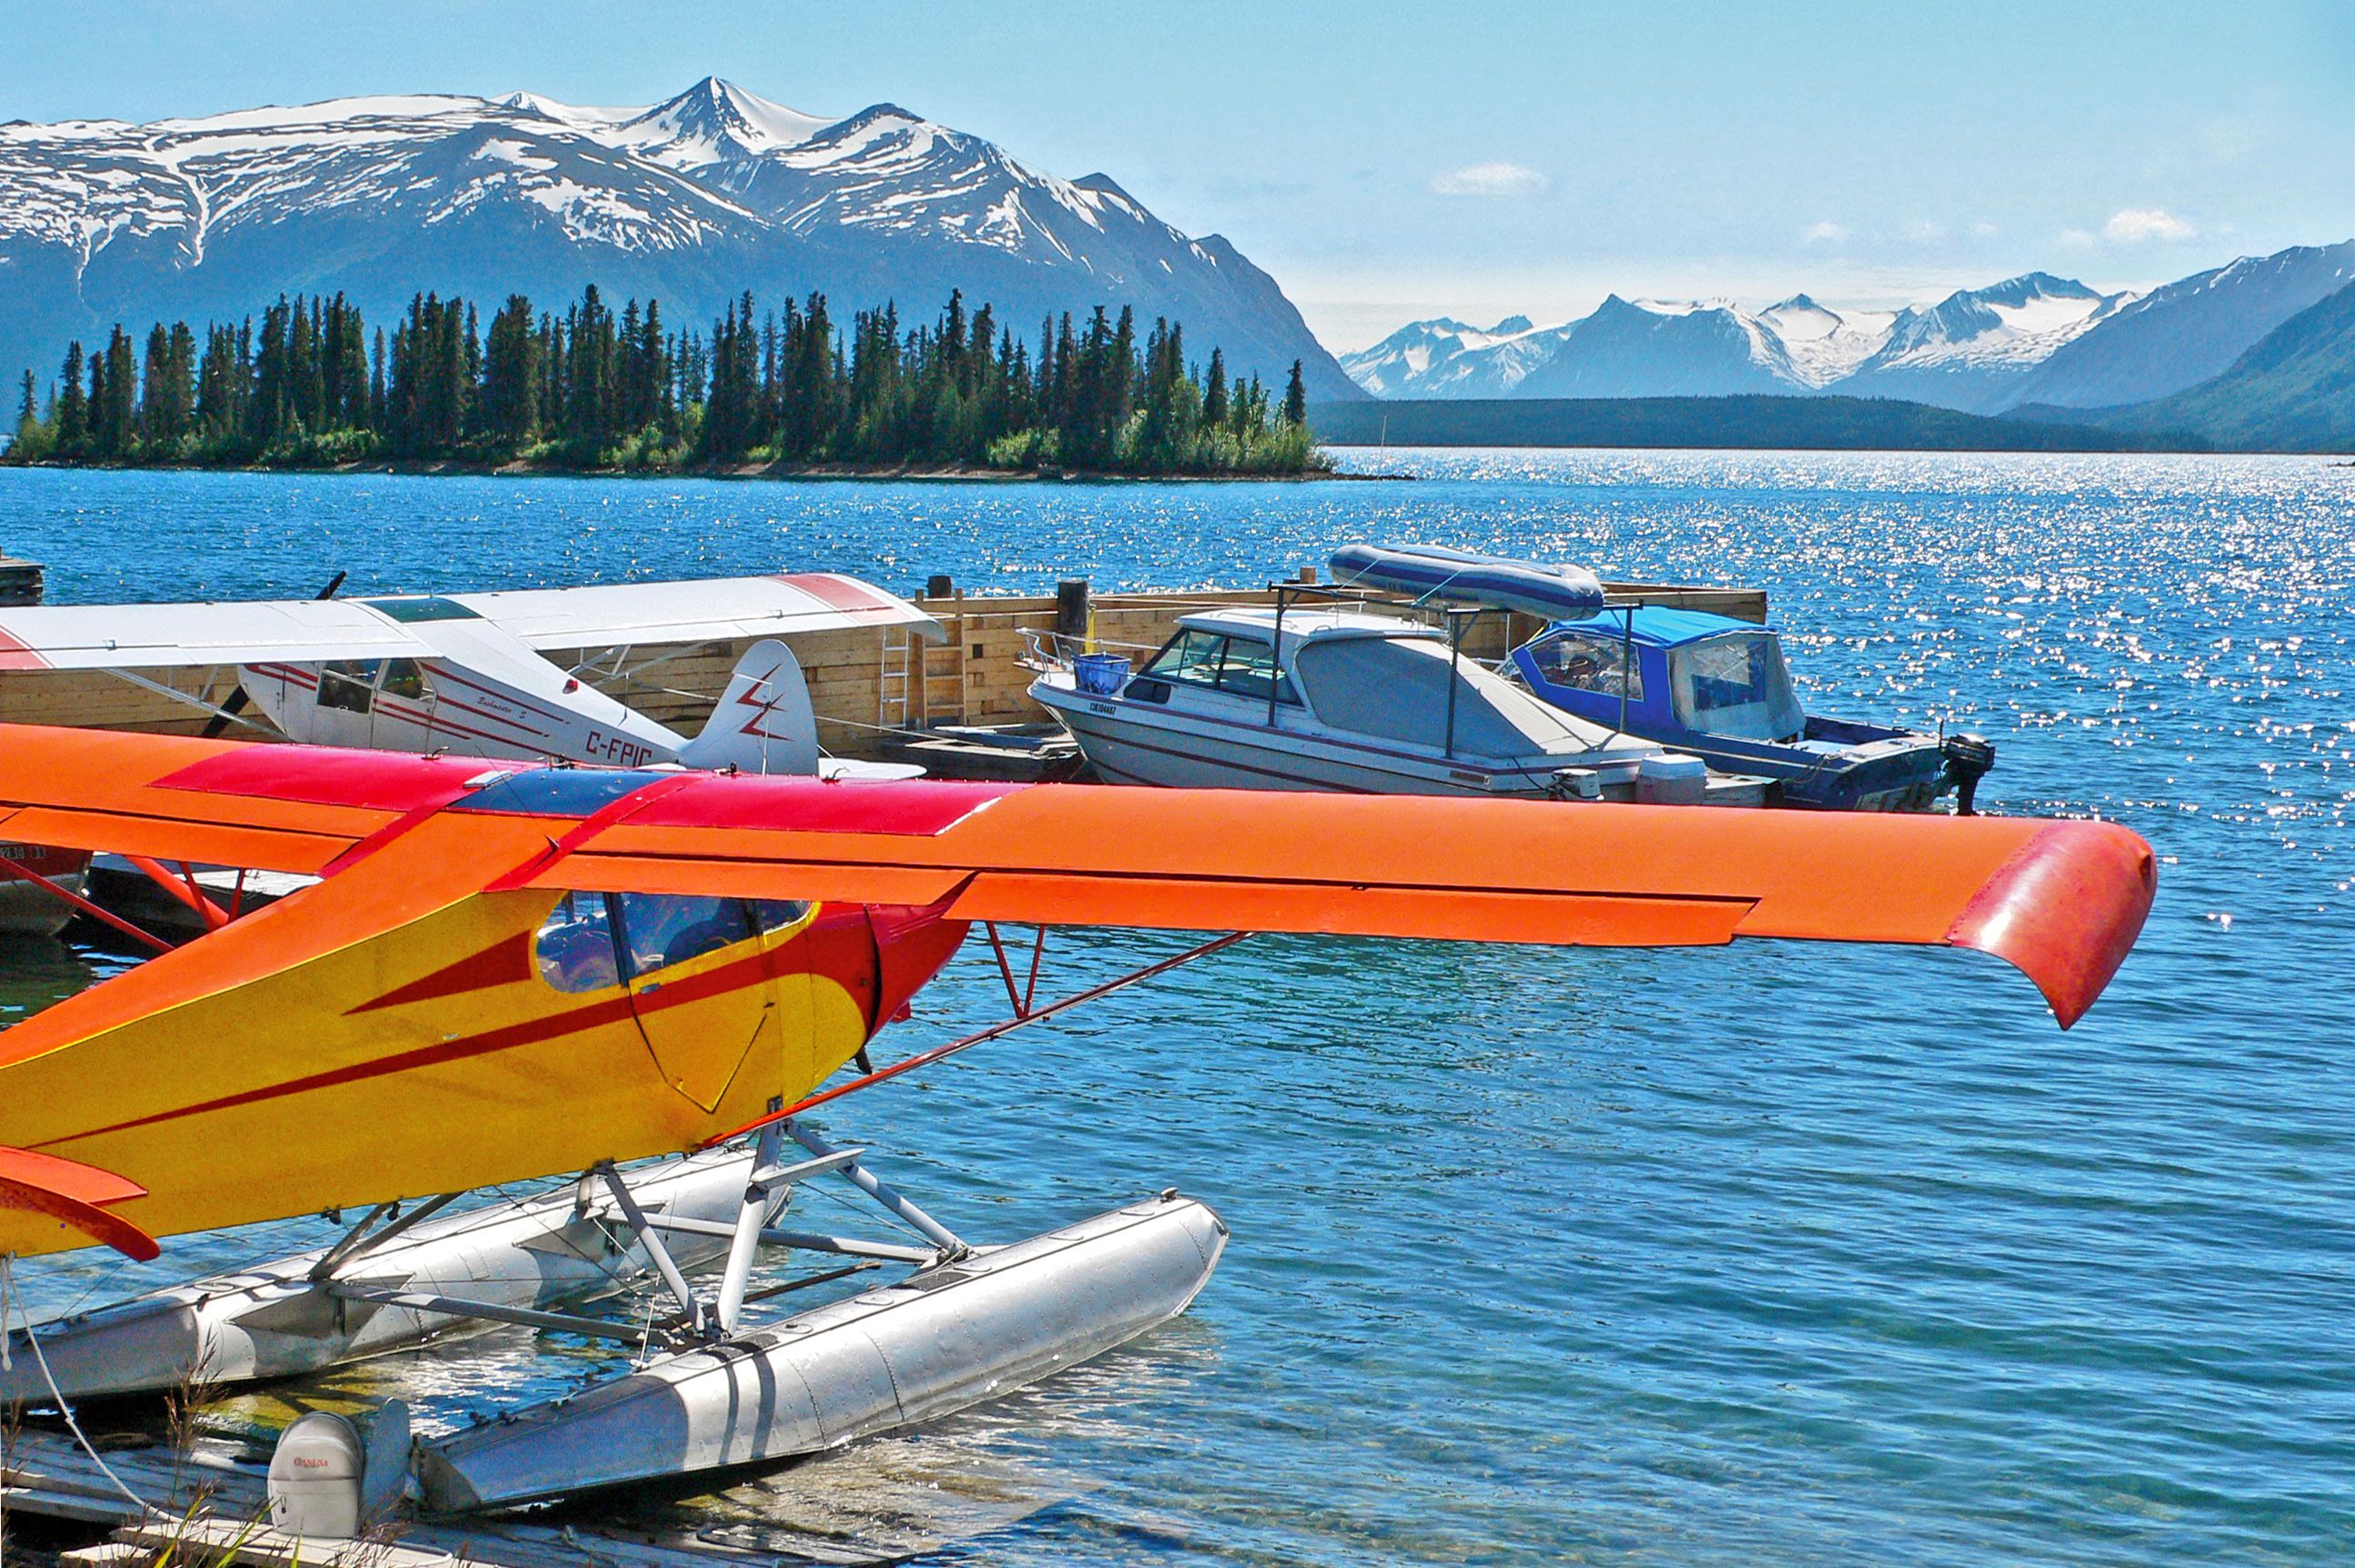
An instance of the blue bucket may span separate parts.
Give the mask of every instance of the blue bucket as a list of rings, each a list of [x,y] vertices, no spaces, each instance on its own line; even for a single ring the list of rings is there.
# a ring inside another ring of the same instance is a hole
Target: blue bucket
[[[1114,695],[1120,691],[1129,673],[1130,662],[1125,655],[1100,653],[1082,653],[1073,659],[1076,689],[1082,694],[1100,695]]]

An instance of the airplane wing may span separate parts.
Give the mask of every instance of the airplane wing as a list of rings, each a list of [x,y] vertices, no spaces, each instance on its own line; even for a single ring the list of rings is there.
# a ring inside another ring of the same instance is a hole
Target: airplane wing
[[[858,579],[836,574],[810,574],[449,595],[364,599],[0,609],[0,672],[165,668],[435,656],[437,645],[410,628],[452,620],[488,620],[534,650],[734,640],[868,626],[908,625],[936,642],[946,636],[937,621],[915,606]]]
[[[277,662],[314,662],[336,660],[430,656],[432,651],[393,619],[360,600],[305,600],[103,606],[42,606],[0,609],[0,672],[193,667]]]
[[[804,779],[523,767],[316,748],[0,726],[0,838],[325,874],[319,884],[0,1032],[0,1251],[40,1252],[123,1229],[162,1234],[524,1178],[697,1146],[751,1114],[674,1095],[640,1049],[581,1031],[628,1020],[629,1001],[589,993],[548,1014],[528,940],[555,889],[580,889],[916,906],[946,920],[1263,930],[1581,945],[1705,945],[1764,937],[1964,946],[2002,956],[2030,974],[2065,1027],[2097,997],[2138,935],[2155,888],[2150,848],[2127,829],[2099,822],[1540,802]],[[696,1004],[685,983],[664,992],[667,1003]]]
[[[29,842],[293,870],[320,870],[361,839],[449,812],[527,821],[539,849],[508,865],[481,865],[484,891],[535,887],[943,906],[951,919],[1338,934],[1572,945],[1712,945],[1757,937],[1957,946],[2003,956],[2034,980],[2065,1027],[2092,1004],[2137,936],[2156,886],[2150,848],[2128,829],[2098,821],[1046,785],[1028,786],[504,768],[472,760],[0,725],[0,835]]]
[[[2037,983],[2065,1028],[2092,1004],[2131,948],[2154,896],[2150,848],[2128,829],[2095,821],[1209,790],[1139,790],[1085,785],[836,784],[777,778],[699,777],[571,835],[493,885],[944,905],[952,919],[1218,930],[1233,929],[1585,946],[1713,945],[1760,937],[1970,947],[2007,959]]]
[[[471,779],[501,775],[483,759],[186,740],[108,731],[0,725],[0,839],[66,848],[313,874],[420,811],[459,798]],[[186,768],[202,760],[201,783],[186,782]],[[267,792],[241,786],[265,780]]]
[[[538,650],[733,640],[866,626],[910,625],[935,642],[946,637],[937,621],[915,606],[860,579],[832,573],[803,573],[695,581],[633,583],[564,588],[502,591],[448,596]]]

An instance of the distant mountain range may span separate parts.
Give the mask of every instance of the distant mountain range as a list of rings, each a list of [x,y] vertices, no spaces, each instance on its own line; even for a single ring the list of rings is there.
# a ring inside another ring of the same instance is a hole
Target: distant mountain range
[[[746,289],[767,300],[824,290],[838,315],[896,300],[906,318],[930,314],[957,287],[1028,337],[1046,314],[1134,304],[1141,318],[1180,320],[1196,355],[1220,346],[1230,366],[1280,386],[1295,358],[1315,397],[1363,397],[1272,279],[1216,234],[1193,238],[1161,220],[1101,173],[1072,181],[1032,171],[987,141],[883,103],[838,121],[800,113],[709,78],[666,102],[642,108],[580,108],[524,92],[496,101],[454,96],[364,98],[137,125],[113,120],[0,125],[0,368],[52,377],[67,340],[101,338],[111,323],[240,318],[285,292],[346,292],[372,320],[388,323],[415,291],[464,295],[490,311],[513,291],[555,305],[593,281],[612,298],[659,296],[673,323],[705,324]]]
[[[2127,406],[2073,409],[2052,404],[2022,406],[2019,416],[2073,423],[2130,437],[2157,433],[2191,436],[2218,449],[2241,450],[2342,451],[2355,449],[2355,283],[2291,316],[2246,350],[2219,374],[2169,396]]]
[[[2077,281],[2036,271],[1982,289],[1956,291],[1933,306],[1874,313],[1826,306],[1804,293],[1753,313],[1727,301],[1668,302],[1610,297],[1589,317],[1544,328],[1518,316],[1483,331],[1449,319],[1415,323],[1340,362],[1367,391],[1390,398],[1614,398],[1819,394],[1897,398],[1981,414],[2034,407],[2079,409],[2151,402],[2216,376],[2281,324],[2355,281],[2355,241],[2239,260],[2145,293],[2104,293]]]

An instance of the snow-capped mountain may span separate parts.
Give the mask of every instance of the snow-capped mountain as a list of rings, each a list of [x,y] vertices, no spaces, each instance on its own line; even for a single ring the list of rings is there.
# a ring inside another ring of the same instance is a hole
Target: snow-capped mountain
[[[2327,247],[2296,247],[2264,257],[2245,257],[2154,290],[2060,348],[2023,378],[2014,397],[2015,406],[2034,403],[2076,408],[2112,407],[2165,397],[2224,373],[2238,357],[2291,318],[2355,282],[2355,239]]]
[[[1536,328],[1526,316],[1515,315],[1482,330],[1447,317],[1411,323],[1368,349],[1342,355],[1339,362],[1359,387],[1378,397],[1485,398],[1508,396],[1533,367],[1545,362],[1561,346],[1564,327]]]
[[[1757,324],[1778,338],[1795,376],[1806,386],[1819,388],[1849,376],[1888,341],[1897,313],[1831,309],[1801,293],[1758,313]]]
[[[1134,303],[1141,317],[1182,320],[1195,354],[1221,346],[1231,365],[1279,383],[1294,358],[1303,360],[1312,397],[1361,397],[1273,281],[1217,235],[1193,238],[1160,220],[1102,174],[1072,181],[1028,169],[991,143],[884,103],[839,120],[803,114],[709,78],[654,107],[582,108],[521,91],[498,101],[451,96],[364,98],[137,125],[113,120],[0,125],[0,368],[50,372],[68,337],[93,338],[113,322],[242,317],[282,292],[344,291],[374,320],[388,321],[414,291],[459,293],[490,306],[516,291],[556,305],[592,281],[612,296],[659,296],[673,322],[704,322],[747,288],[768,300],[823,289],[838,314],[892,300],[909,320],[928,318],[956,287],[1028,336],[1046,313]]]
[[[1899,397],[1977,411],[2016,402],[2030,373],[2063,346],[2120,318],[2139,297],[2130,292],[2105,294],[2074,281],[2032,272],[1983,289],[1957,291],[1934,305],[1887,311],[1828,306],[1804,292],[1753,313],[1730,301],[1627,300],[1613,294],[1590,316],[1559,328],[1529,330],[1518,316],[1484,334],[1447,319],[1413,323],[1343,364],[1364,388],[1381,397],[1614,397],[1796,394],[1830,390],[1845,395]],[[1484,374],[1487,356],[1512,353],[1510,379]]]
[[[1934,305],[1897,312],[1880,347],[1843,379],[1839,390],[1846,395],[1898,397],[1977,412],[1992,411],[2015,401],[2022,380],[2039,363],[2139,298],[2134,291],[2104,294],[2081,282],[2032,271],[1984,289],[1957,291]]]
[[[1570,327],[1556,353],[1518,384],[1515,395],[1529,397],[1624,397],[1793,393],[1807,387],[1780,338],[1758,318],[1725,302],[1627,301],[1613,294],[1591,315]]]

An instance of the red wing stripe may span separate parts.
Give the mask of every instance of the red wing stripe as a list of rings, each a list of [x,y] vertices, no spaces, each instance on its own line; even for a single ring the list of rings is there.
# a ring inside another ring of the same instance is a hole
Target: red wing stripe
[[[50,669],[54,666],[43,655],[4,630],[0,630],[0,672],[16,672]]]
[[[830,573],[806,573],[799,574],[773,574],[776,580],[806,593],[837,612],[855,615],[897,614],[901,610],[899,602],[874,587],[855,578]]]

